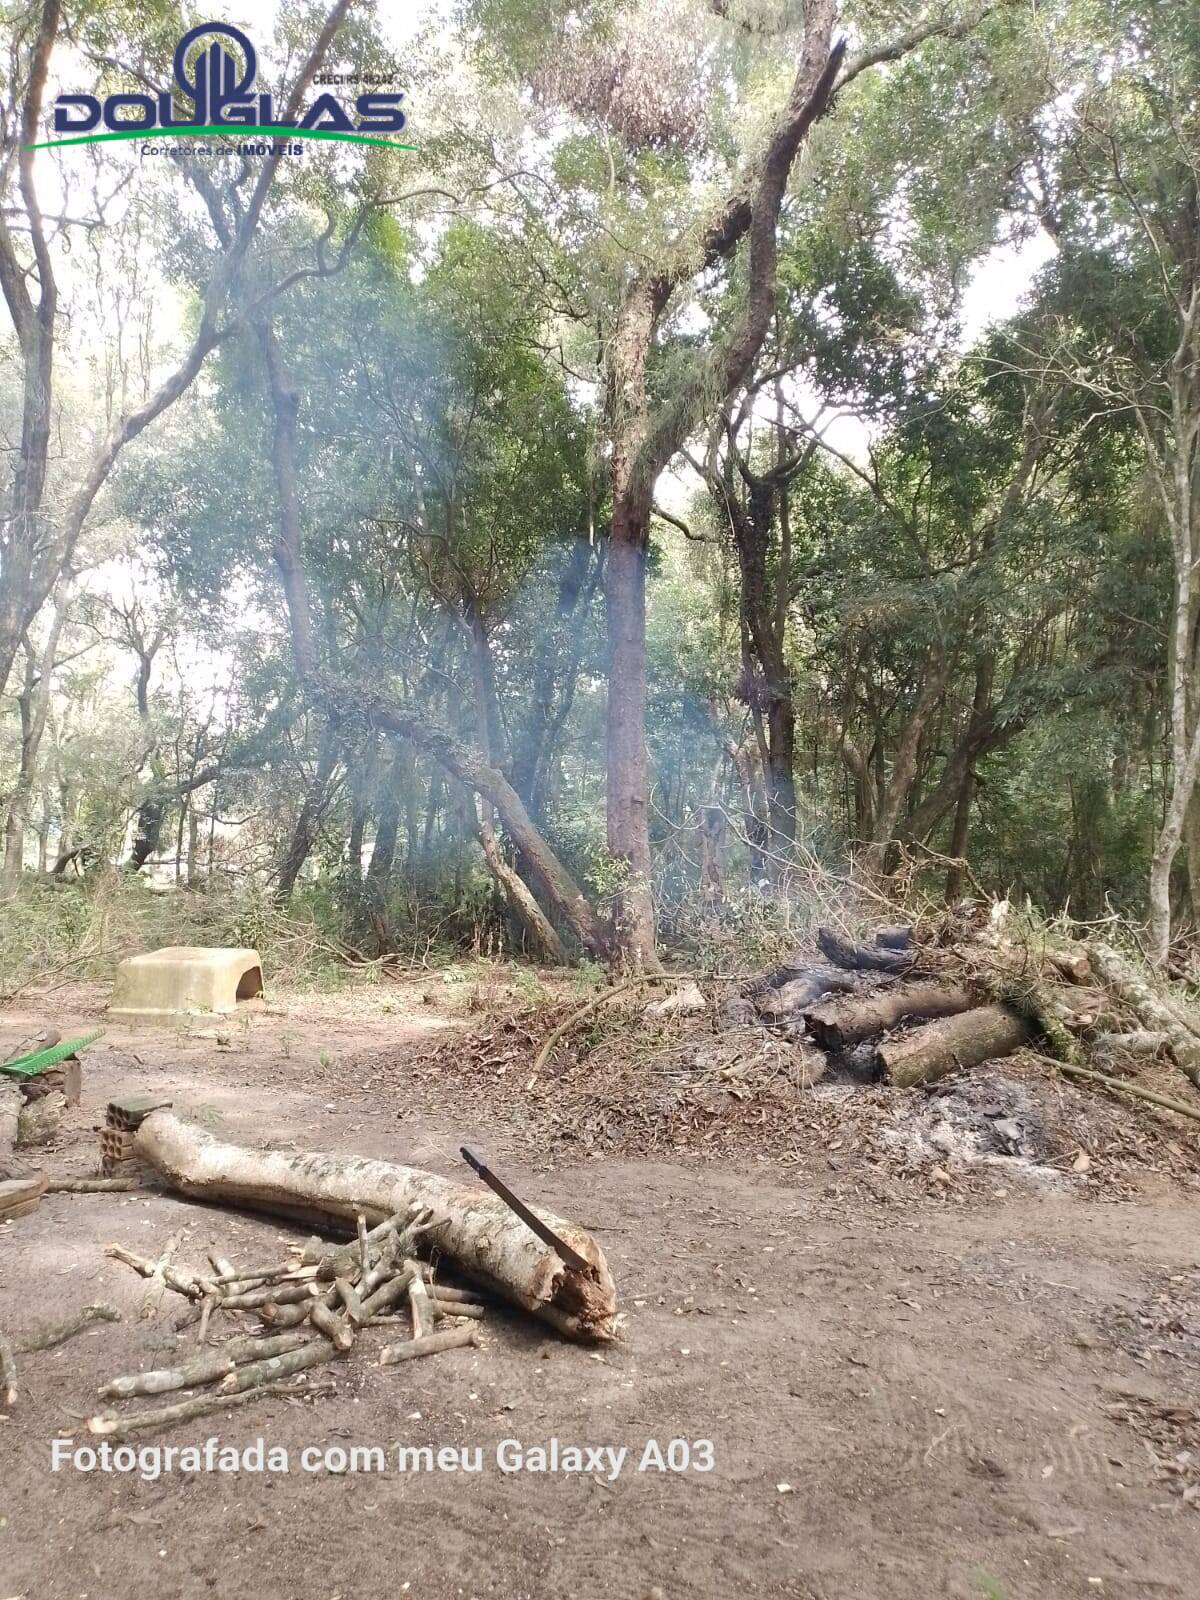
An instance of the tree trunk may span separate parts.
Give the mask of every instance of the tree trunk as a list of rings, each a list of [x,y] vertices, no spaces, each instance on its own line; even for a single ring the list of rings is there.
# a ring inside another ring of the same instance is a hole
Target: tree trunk
[[[496,835],[494,809],[484,796],[473,803],[477,806],[478,835],[486,863],[511,913],[530,938],[536,950],[547,960],[556,965],[567,965],[567,954],[555,930],[520,875],[505,859]],[[477,741],[484,759],[490,766],[498,732],[498,716],[490,650],[485,624],[474,598],[469,597],[466,607]]]
[[[1173,866],[1182,840],[1184,816],[1190,793],[1186,793],[1181,774],[1174,777],[1167,813],[1154,845],[1148,891],[1148,927],[1146,943],[1146,954],[1152,965],[1159,970],[1165,969],[1170,953],[1172,920],[1171,903],[1171,879]]]
[[[69,598],[69,585],[65,581],[59,591],[46,642],[36,667],[31,654],[27,659],[25,683],[18,699],[21,728],[21,738],[18,775],[9,802],[5,826],[4,859],[0,874],[0,899],[11,897],[17,889],[24,862],[24,841],[36,776],[38,754],[48,718],[55,661]]]
[[[275,893],[279,902],[286,902],[316,841],[329,787],[339,754],[338,723],[333,717],[326,720],[319,742],[315,769],[307,790],[287,849],[281,859]]]
[[[987,1006],[925,1024],[900,1037],[882,1042],[876,1049],[876,1065],[893,1085],[904,1088],[935,1081],[957,1069],[973,1067],[989,1060],[1007,1056],[1031,1038],[1034,1029],[1026,1019],[1001,1006]]]
[[[159,851],[162,839],[162,830],[167,808],[167,801],[160,797],[153,797],[143,801],[138,810],[134,837],[128,867],[131,872],[137,872]]]
[[[773,846],[794,844],[796,837],[796,796],[794,772],[795,754],[795,712],[791,686],[789,682],[775,687],[767,718],[768,736],[768,800]]]
[[[962,894],[966,876],[966,853],[969,839],[971,811],[975,785],[975,773],[968,767],[961,780],[948,848],[951,864],[947,870],[945,889],[945,901],[951,905],[958,901]]]
[[[615,1333],[616,1293],[602,1250],[588,1232],[538,1207],[537,1217],[588,1263],[587,1273],[569,1265],[490,1189],[455,1182],[421,1170],[355,1156],[274,1150],[256,1151],[224,1142],[167,1110],[154,1110],[143,1120],[135,1137],[135,1150],[183,1194],[209,1202],[224,1201],[351,1232],[360,1214],[372,1226],[396,1216],[409,1217],[415,1207],[432,1210],[430,1225],[422,1231],[423,1247],[455,1262],[467,1275],[574,1338],[608,1341]]]
[[[198,866],[199,820],[195,804],[188,805],[187,821],[186,883],[189,889],[196,889],[198,882]]]
[[[610,855],[624,867],[626,875],[619,894],[616,922],[619,945],[631,964],[650,973],[662,970],[657,952],[651,878],[645,714],[646,702],[645,592],[648,509],[627,505],[614,507],[612,538],[606,569],[606,612],[608,645],[607,754],[607,842]]]
[[[926,667],[916,701],[901,733],[890,772],[884,784],[876,812],[873,836],[866,858],[873,872],[884,873],[887,869],[889,850],[895,837],[901,812],[913,786],[922,738],[949,679],[952,661],[940,646],[933,651]]]

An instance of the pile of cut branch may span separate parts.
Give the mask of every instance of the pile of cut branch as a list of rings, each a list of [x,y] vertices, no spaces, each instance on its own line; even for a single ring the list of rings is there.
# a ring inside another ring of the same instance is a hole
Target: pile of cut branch
[[[382,1366],[478,1343],[477,1326],[486,1305],[475,1291],[441,1282],[429,1263],[415,1259],[421,1239],[435,1221],[428,1208],[415,1205],[370,1229],[360,1213],[355,1240],[346,1245],[314,1237],[288,1260],[256,1267],[235,1267],[217,1254],[209,1254],[209,1271],[197,1272],[173,1264],[181,1235],[174,1234],[156,1261],[114,1244],[107,1253],[148,1279],[141,1315],[153,1318],[166,1290],[191,1302],[174,1324],[179,1331],[197,1325],[196,1352],[168,1367],[117,1376],[100,1388],[101,1398],[117,1402],[195,1390],[189,1398],[142,1409],[113,1407],[89,1418],[88,1431],[115,1441],[273,1395],[313,1393],[305,1374],[362,1349],[365,1336],[377,1330],[390,1339],[377,1353]],[[214,1343],[216,1335],[240,1323],[233,1336]],[[246,1331],[247,1319],[259,1323],[257,1331]]]

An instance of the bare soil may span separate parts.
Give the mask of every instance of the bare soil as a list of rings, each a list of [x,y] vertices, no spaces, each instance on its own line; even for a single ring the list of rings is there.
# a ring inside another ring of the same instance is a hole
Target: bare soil
[[[318,1400],[273,1398],[144,1440],[159,1444],[265,1442],[289,1448],[289,1473],[137,1476],[51,1470],[51,1439],[69,1434],[80,1445],[102,1381],[190,1350],[194,1332],[172,1333],[177,1297],[152,1324],[138,1320],[143,1281],[103,1253],[114,1240],[151,1255],[178,1226],[188,1230],[179,1260],[200,1264],[209,1246],[238,1261],[270,1259],[297,1233],[287,1225],[152,1194],[50,1195],[33,1215],[0,1227],[0,1325],[13,1336],[95,1300],[112,1301],[125,1314],[54,1351],[19,1358],[21,1397],[0,1428],[0,1600],[108,1600],[112,1597],[332,1600],[372,1595],[520,1600],[732,1593],[804,1600],[1195,1596],[1199,1555],[1200,1268],[1191,1159],[1110,1190],[1088,1177],[1051,1183],[996,1162],[971,1184],[912,1178],[851,1138],[841,1150],[798,1115],[785,1146],[656,1150],[650,1157],[586,1145],[554,1121],[552,1094],[525,1094],[527,1057],[514,1058],[485,1095],[429,1051],[495,996],[487,972],[454,985],[420,982],[332,997],[282,997],[246,1024],[199,1023],[189,1032],[111,1030],[84,1055],[84,1094],[43,1163],[58,1174],[90,1171],[106,1100],[115,1092],[152,1090],[238,1140],[360,1152],[459,1173],[458,1144],[479,1146],[520,1191],[592,1228],[607,1252],[627,1314],[620,1343],[597,1351],[570,1345],[512,1311],[490,1314],[481,1347],[383,1370],[361,1349],[332,1369]],[[481,1446],[482,1473],[303,1473],[304,1446]],[[630,1448],[622,1475],[500,1473],[493,1458],[499,1440],[551,1440]],[[42,1025],[93,1027],[106,995],[73,987],[0,1015],[0,1049]],[[646,1439],[712,1440],[716,1470],[678,1474],[636,1470]]]

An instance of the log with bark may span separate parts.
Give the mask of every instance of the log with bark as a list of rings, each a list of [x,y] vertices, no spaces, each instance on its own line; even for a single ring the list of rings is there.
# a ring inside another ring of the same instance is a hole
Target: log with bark
[[[1006,1007],[995,1005],[978,1008],[928,1023],[882,1042],[875,1051],[877,1069],[896,1087],[908,1087],[935,1081],[958,1068],[976,1066],[987,1060],[1007,1056],[1031,1038],[1034,1030],[1028,1020]]]
[[[253,1403],[263,1398],[296,1392],[280,1382],[264,1382],[243,1392],[229,1393],[207,1393],[163,1407],[122,1416],[110,1411],[91,1417],[87,1424],[89,1432],[117,1443],[139,1432],[159,1429],[231,1408]],[[325,1345],[332,1355],[332,1347]]]
[[[257,1151],[224,1142],[168,1110],[154,1110],[144,1119],[135,1137],[136,1152],[182,1194],[207,1201],[223,1201],[290,1217],[302,1215],[327,1227],[352,1230],[361,1211],[372,1224],[412,1214],[414,1205],[433,1214],[421,1237],[422,1248],[450,1259],[468,1277],[540,1317],[570,1337],[607,1341],[615,1335],[616,1292],[603,1252],[588,1232],[565,1220],[539,1210],[540,1220],[585,1260],[586,1271],[571,1266],[529,1228],[497,1195],[417,1169],[358,1157],[306,1152]]]
[[[1150,980],[1139,972],[1132,962],[1110,946],[1095,942],[1085,947],[1093,971],[1108,988],[1133,1009],[1145,1029],[1166,1034],[1175,1063],[1196,1088],[1200,1088],[1200,1036],[1169,998],[1159,993]]]
[[[897,985],[866,996],[852,996],[826,1002],[804,1011],[804,1019],[812,1038],[826,1050],[843,1050],[859,1041],[887,1031],[906,1019],[929,1019],[954,1015],[971,1010],[975,1003],[967,989],[929,982]]]
[[[130,1177],[93,1178],[63,1178],[49,1181],[46,1188],[46,1193],[123,1193],[141,1189],[143,1186],[139,1179]]]

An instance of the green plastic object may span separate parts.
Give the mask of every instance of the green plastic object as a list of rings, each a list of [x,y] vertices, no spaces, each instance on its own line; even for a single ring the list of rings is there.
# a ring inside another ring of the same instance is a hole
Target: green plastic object
[[[24,1077],[31,1077],[51,1068],[101,1037],[105,1030],[100,1029],[71,1041],[65,1041],[55,1045],[0,1064],[0,1073]]]

